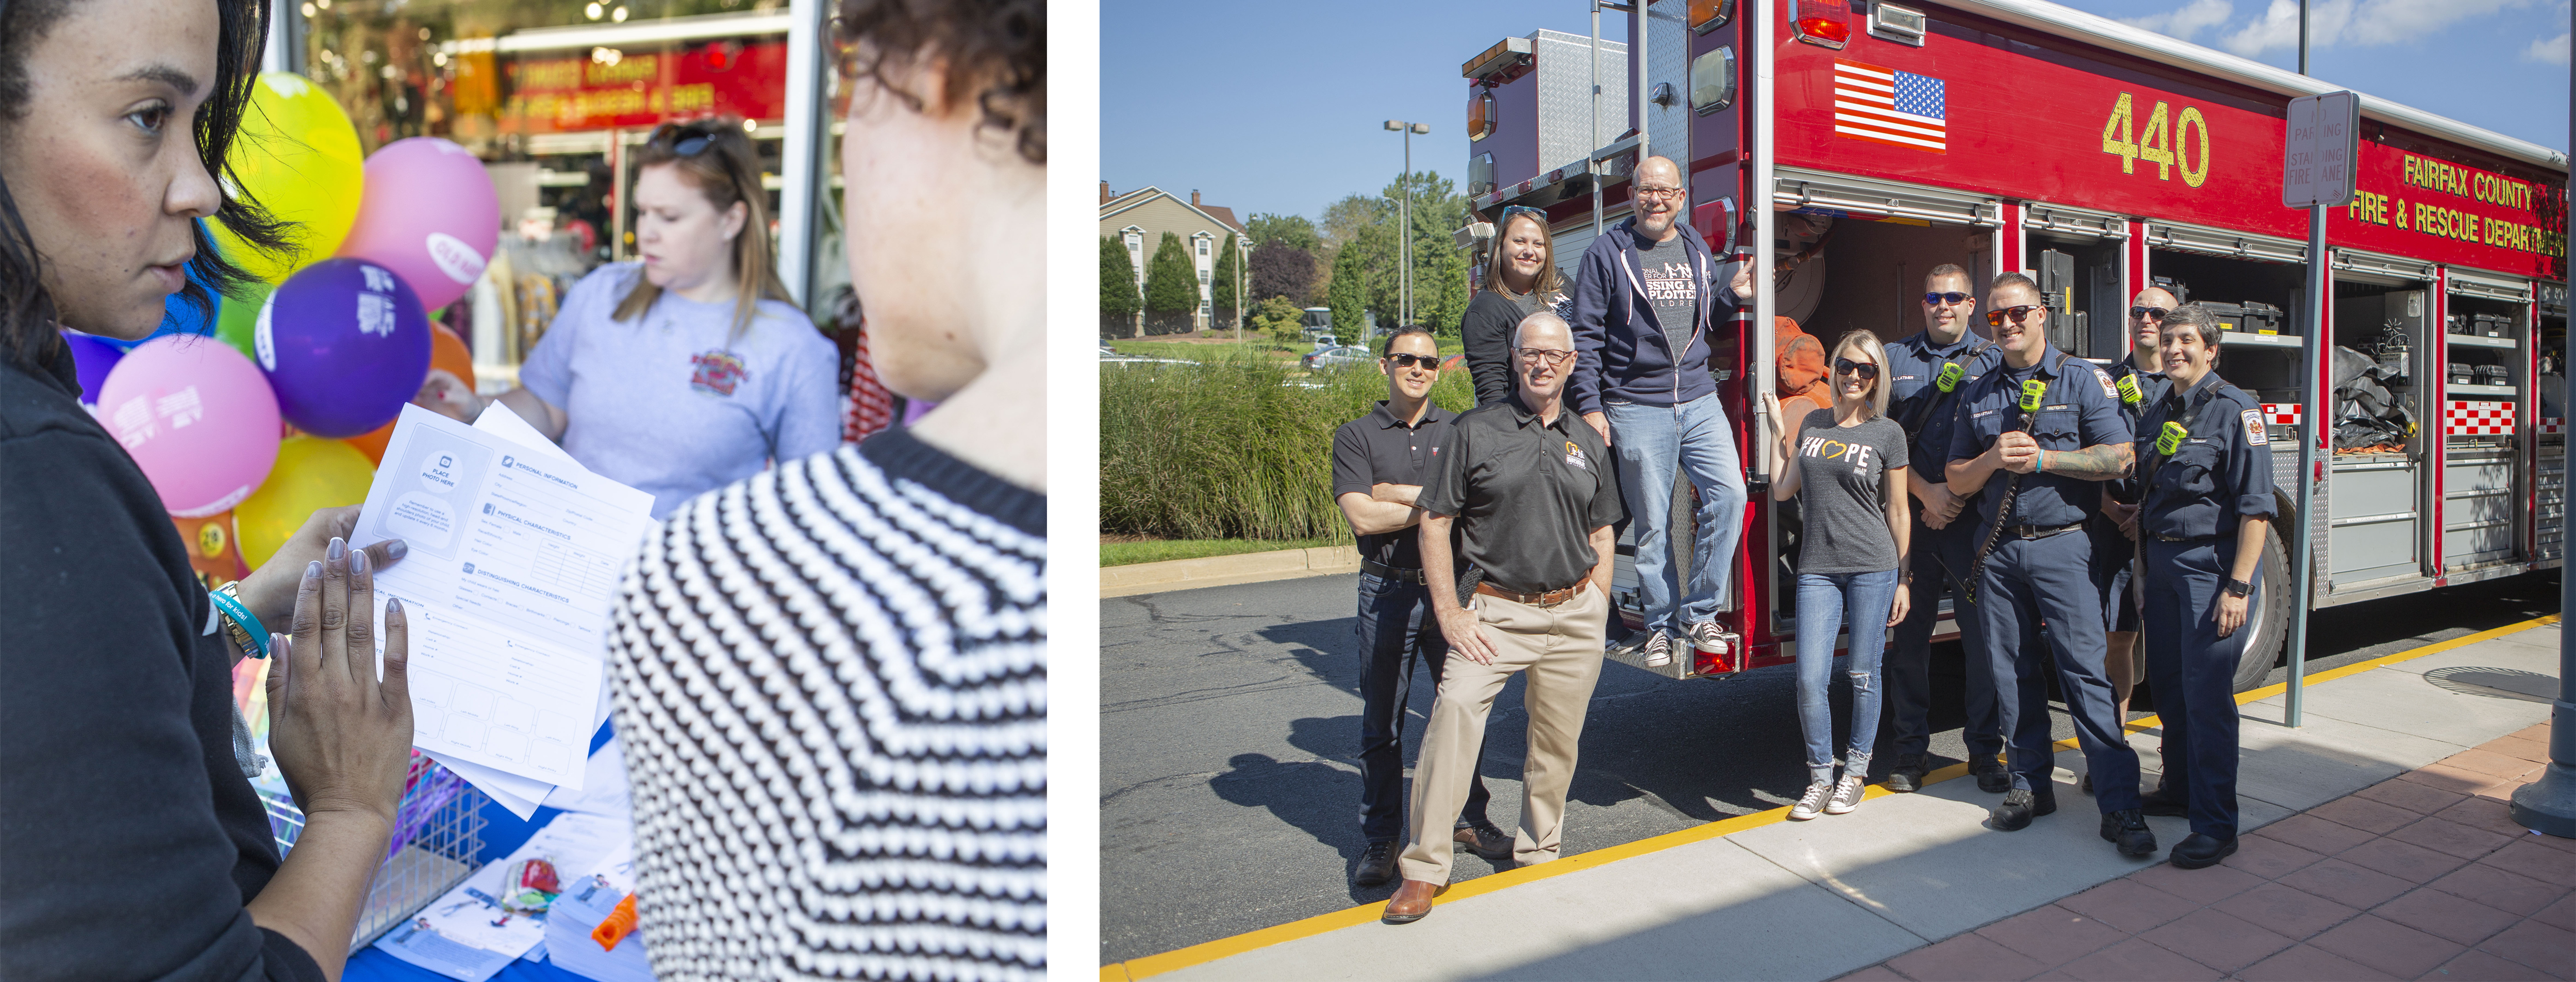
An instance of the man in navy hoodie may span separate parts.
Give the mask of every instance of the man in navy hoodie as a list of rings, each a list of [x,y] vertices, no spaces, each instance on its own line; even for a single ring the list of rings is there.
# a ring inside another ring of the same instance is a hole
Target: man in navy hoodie
[[[1688,204],[1681,171],[1666,157],[1648,157],[1637,167],[1632,184],[1633,217],[1595,239],[1582,258],[1573,303],[1578,366],[1569,386],[1569,402],[1610,444],[1635,530],[1636,560],[1647,633],[1640,647],[1648,665],[1668,665],[1680,638],[1705,651],[1724,652],[1728,644],[1714,620],[1727,590],[1747,498],[1742,469],[1728,419],[1716,395],[1710,357],[1716,333],[1733,328],[1734,315],[1751,296],[1750,269],[1741,266],[1723,289],[1715,279],[1723,263],[1681,219]],[[1697,531],[1686,589],[1672,560],[1668,527],[1677,471],[1686,472],[1699,492]]]

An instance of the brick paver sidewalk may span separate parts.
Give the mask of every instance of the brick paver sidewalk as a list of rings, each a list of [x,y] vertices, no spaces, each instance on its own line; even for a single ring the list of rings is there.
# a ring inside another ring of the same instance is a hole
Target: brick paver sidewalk
[[[2533,834],[2510,821],[2505,803],[2513,789],[2536,778],[2547,757],[2545,723],[2507,736],[2243,835],[2238,852],[2218,867],[2186,871],[2161,863],[2040,908],[1919,949],[1843,978],[1932,982],[1997,979],[2174,980],[2576,979],[2576,841]]]

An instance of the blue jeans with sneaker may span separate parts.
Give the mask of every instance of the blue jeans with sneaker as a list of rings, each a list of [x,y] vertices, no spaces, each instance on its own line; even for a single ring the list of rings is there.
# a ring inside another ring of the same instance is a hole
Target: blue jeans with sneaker
[[[1897,569],[1860,573],[1800,573],[1797,577],[1797,705],[1813,783],[1830,783],[1834,780],[1833,733],[1829,691],[1837,632],[1847,623],[1850,629],[1848,674],[1852,685],[1852,725],[1843,764],[1846,774],[1866,777],[1882,711],[1881,665],[1885,647],[1886,627],[1898,581]]]
[[[1716,394],[1709,394],[1672,407],[1611,400],[1603,401],[1623,495],[1635,534],[1635,563],[1646,630],[1664,629],[1679,638],[1690,624],[1714,620],[1725,598],[1742,528],[1747,498],[1742,467],[1728,418]],[[1672,560],[1669,527],[1677,473],[1687,473],[1701,496],[1687,589]]]

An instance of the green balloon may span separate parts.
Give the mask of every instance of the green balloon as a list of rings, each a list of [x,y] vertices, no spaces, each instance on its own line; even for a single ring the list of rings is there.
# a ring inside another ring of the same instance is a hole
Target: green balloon
[[[240,351],[254,363],[258,363],[255,340],[256,326],[259,315],[275,286],[264,282],[257,282],[244,286],[245,295],[226,297],[218,312],[216,337]]]

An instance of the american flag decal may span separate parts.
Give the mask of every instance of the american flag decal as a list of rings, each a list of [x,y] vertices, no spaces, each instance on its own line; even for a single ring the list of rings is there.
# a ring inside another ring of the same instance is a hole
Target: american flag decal
[[[1837,58],[1834,64],[1835,130],[1840,136],[1891,144],[1936,153],[1946,153],[1946,84],[1943,80]]]

